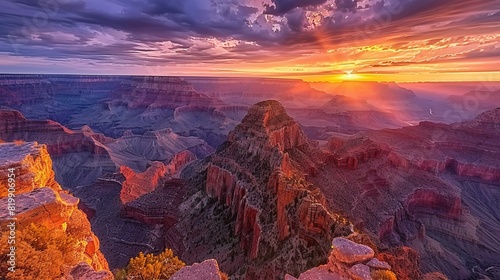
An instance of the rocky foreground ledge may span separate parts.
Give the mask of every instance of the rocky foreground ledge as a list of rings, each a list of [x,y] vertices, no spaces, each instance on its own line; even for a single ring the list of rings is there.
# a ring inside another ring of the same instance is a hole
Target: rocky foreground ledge
[[[285,276],[285,280],[312,280],[323,279],[332,280],[349,279],[360,280],[383,279],[396,279],[396,275],[391,270],[391,265],[374,257],[375,253],[373,249],[368,246],[354,242],[346,238],[338,237],[333,239],[332,244],[332,248],[327,264],[311,269],[303,273],[297,278],[287,275]]]
[[[332,247],[327,264],[313,268],[303,273],[297,278],[286,273],[284,280],[356,280],[397,279],[390,264],[375,257],[375,252],[371,247],[355,242],[343,237],[337,237],[332,240]],[[190,266],[186,266],[173,275],[169,280],[193,280],[197,279],[210,280],[220,280],[225,279],[216,260],[210,259],[200,263],[196,263]],[[432,278],[435,279],[446,279],[443,275],[443,278]]]
[[[9,271],[2,266],[0,273],[0,279],[36,279],[28,277],[39,277],[39,279],[66,279],[107,280],[113,278],[106,260],[99,249],[99,239],[93,234],[89,221],[83,212],[78,209],[79,200],[61,189],[60,185],[55,181],[52,166],[52,161],[47,151],[46,145],[41,145],[36,142],[18,142],[14,143],[0,143],[0,218],[2,241],[11,246],[1,245],[2,257],[14,251],[15,255],[13,269]],[[7,236],[15,236],[7,241]],[[58,244],[60,240],[65,245]]]

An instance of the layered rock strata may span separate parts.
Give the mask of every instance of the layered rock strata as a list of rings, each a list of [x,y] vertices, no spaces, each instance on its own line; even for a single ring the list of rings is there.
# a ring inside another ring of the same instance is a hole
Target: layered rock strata
[[[330,238],[352,232],[349,223],[326,208],[326,201],[321,192],[305,179],[314,173],[318,162],[326,159],[320,151],[311,146],[298,124],[286,114],[285,110],[277,101],[265,101],[252,106],[243,121],[229,134],[228,139],[214,154],[184,171],[182,177],[186,179],[193,195],[182,204],[180,209],[191,209],[192,214],[185,216],[182,221],[167,231],[167,236],[171,236],[171,232],[180,232],[186,227],[191,227],[193,232],[201,231],[206,223],[198,220],[208,216],[213,223],[207,234],[224,238],[235,239],[233,256],[214,255],[210,250],[218,252],[219,245],[211,243],[202,245],[196,241],[197,236],[187,236],[182,243],[183,250],[182,256],[189,261],[200,261],[209,256],[217,257],[223,269],[238,279],[274,279],[283,277],[285,272],[297,273],[325,260]],[[230,234],[216,232],[221,219],[225,219],[231,227]],[[203,185],[203,190],[195,191],[198,185]],[[191,253],[198,252],[198,256]]]
[[[111,279],[112,276],[108,269],[108,264],[99,249],[99,240],[93,233],[84,213],[78,209],[79,200],[61,189],[59,185],[54,179],[54,173],[52,169],[52,162],[45,145],[41,145],[35,142],[26,143],[0,143],[0,189],[9,190],[8,194],[2,192],[0,203],[1,209],[8,209],[12,204],[16,208],[11,211],[2,211],[0,215],[0,221],[3,231],[14,217],[17,234],[15,240],[19,241],[24,238],[23,231],[31,226],[42,227],[51,232],[62,232],[69,235],[69,229],[78,228],[78,240],[71,239],[75,244],[71,245],[75,252],[63,252],[80,256],[72,263],[62,264],[72,266],[82,262],[86,263],[94,272],[99,271],[95,279]],[[17,272],[8,274],[3,277],[14,277]],[[25,269],[28,264],[17,264]],[[84,279],[86,278],[73,276],[73,279]],[[68,269],[60,267],[63,272]],[[10,182],[7,178],[13,179]]]
[[[331,153],[327,162],[312,181],[322,189],[332,209],[356,221],[356,225],[370,233],[375,240],[389,246],[407,245],[416,250],[422,259],[421,266],[424,273],[440,271],[452,279],[466,279],[480,274],[495,278],[494,269],[489,270],[490,274],[477,272],[498,265],[493,256],[500,253],[500,229],[496,227],[499,209],[494,201],[499,194],[498,187],[500,182],[499,139],[500,108],[480,114],[474,120],[449,125],[423,122],[416,126],[365,132],[350,138],[332,138],[327,145]],[[401,271],[398,278],[415,279]]]

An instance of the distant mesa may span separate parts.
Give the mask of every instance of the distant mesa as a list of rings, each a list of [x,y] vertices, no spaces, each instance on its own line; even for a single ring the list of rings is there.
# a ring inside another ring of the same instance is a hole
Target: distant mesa
[[[201,93],[195,91],[193,87],[188,83],[177,77],[133,77],[121,83],[123,85],[111,94],[117,99],[122,100],[127,103],[130,109],[142,108],[146,107],[153,108],[157,108],[174,109],[178,107],[191,105],[210,106],[213,102],[211,98]]]
[[[197,91],[205,93],[209,96],[217,99],[229,105],[245,105],[250,106],[263,100],[273,99],[278,101],[286,107],[301,107],[315,105],[327,102],[330,96],[324,92],[313,88],[308,83],[301,80],[254,78],[235,78],[213,77],[186,77],[185,80],[191,84]]]

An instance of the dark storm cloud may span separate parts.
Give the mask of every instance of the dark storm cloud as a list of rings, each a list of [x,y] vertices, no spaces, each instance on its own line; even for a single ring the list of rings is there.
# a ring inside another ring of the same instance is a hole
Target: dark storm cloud
[[[153,0],[149,0],[145,3],[139,2],[137,6],[148,15],[156,16],[160,15],[169,14],[182,14],[183,12],[182,5],[180,1],[174,0],[159,1]]]
[[[292,10],[296,8],[311,6],[317,6],[326,3],[327,0],[274,0],[272,1],[274,5],[275,6],[270,6],[269,4],[266,8],[265,13],[276,15],[283,15]]]
[[[335,1],[337,8],[338,9],[344,11],[349,11],[353,12],[356,11],[357,5],[358,0],[335,0]]]
[[[288,26],[293,32],[298,32],[302,31],[305,23],[305,11],[301,9],[294,9],[294,10],[286,14],[285,16],[287,20]]]

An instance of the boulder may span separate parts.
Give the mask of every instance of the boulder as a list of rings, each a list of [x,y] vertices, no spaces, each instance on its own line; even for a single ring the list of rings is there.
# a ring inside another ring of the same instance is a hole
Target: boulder
[[[209,280],[222,280],[222,274],[219,268],[217,261],[213,259],[209,259],[211,260],[206,260],[201,263],[196,263],[191,266],[184,267],[173,275],[169,280],[192,280],[196,279]]]
[[[353,266],[352,266],[348,271],[351,276],[353,280],[372,280],[371,274],[370,273],[370,269],[367,265],[361,264],[357,264]]]
[[[363,262],[370,259],[374,257],[374,251],[369,247],[365,245],[359,244],[342,237],[338,237],[333,239],[332,244],[333,250],[333,254],[336,259],[344,263],[351,264],[359,262]]]
[[[377,258],[374,258],[372,259],[365,264],[369,266],[370,267],[376,269],[391,270],[391,266],[386,262],[378,260]]]

